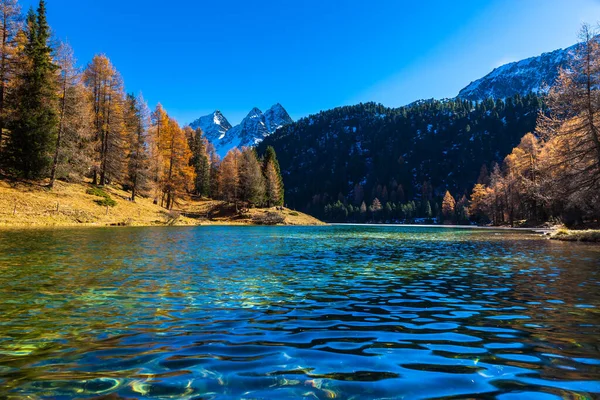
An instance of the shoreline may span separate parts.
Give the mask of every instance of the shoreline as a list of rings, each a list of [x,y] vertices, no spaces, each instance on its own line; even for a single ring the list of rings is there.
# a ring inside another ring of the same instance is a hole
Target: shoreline
[[[370,223],[366,224],[354,223],[331,223],[332,226],[371,226],[376,227],[380,226],[387,227],[407,227],[430,228],[459,229],[469,229],[494,230],[528,231],[534,233],[549,234],[557,230],[555,228],[548,228],[534,227],[530,228],[512,227],[497,227],[489,226],[467,225],[455,225],[433,224],[378,224]]]
[[[265,225],[250,223],[220,222],[208,223],[204,222],[195,224],[191,223],[173,224],[137,224],[125,225],[111,224],[107,225],[97,224],[29,224],[25,225],[21,224],[6,224],[0,225],[0,232],[4,231],[17,230],[58,229],[80,229],[103,228],[183,228],[206,227],[290,227],[294,226],[305,227],[328,226],[328,224],[287,224]]]

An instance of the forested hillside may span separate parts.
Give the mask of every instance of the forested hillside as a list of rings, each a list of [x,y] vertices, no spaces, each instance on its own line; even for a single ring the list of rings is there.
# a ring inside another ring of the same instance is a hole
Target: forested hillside
[[[140,197],[152,198],[154,204],[172,210],[185,197],[192,196],[223,200],[245,207],[263,207],[280,206],[283,202],[282,182],[274,149],[267,149],[261,159],[251,147],[233,148],[222,160],[201,130],[182,126],[158,103],[151,112],[142,94],[127,94],[122,76],[106,54],[97,54],[83,68],[79,68],[71,47],[53,37],[47,18],[46,1],[40,0],[37,9],[32,8],[23,16],[18,0],[0,0],[0,31],[4,37],[0,45],[0,178],[14,182],[25,181],[53,189],[57,180],[92,184],[91,192],[104,193],[101,187],[112,185],[129,193],[128,201],[134,202]],[[261,117],[273,130],[279,123],[277,107]],[[115,207],[119,204],[107,199],[99,205]]]
[[[390,201],[390,207],[396,209],[413,201],[428,200],[433,214],[441,212],[442,197],[448,189],[458,198],[469,193],[481,170],[491,170],[493,164],[501,161],[525,133],[533,131],[539,112],[542,108],[542,99],[532,94],[523,97],[516,96],[505,101],[489,99],[479,103],[459,99],[420,101],[405,107],[392,109],[373,103],[338,108],[307,117],[281,129],[267,138],[259,146],[259,151],[271,145],[276,149],[284,178],[287,205],[324,217],[325,206],[339,201],[358,210],[362,206],[372,206],[376,198],[383,208]],[[424,211],[412,215],[427,217],[426,204],[415,204],[416,209]]]

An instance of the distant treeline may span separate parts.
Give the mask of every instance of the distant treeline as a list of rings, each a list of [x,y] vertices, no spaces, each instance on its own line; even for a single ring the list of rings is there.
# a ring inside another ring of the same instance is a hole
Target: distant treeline
[[[76,180],[90,179],[94,185],[117,184],[130,191],[132,202],[140,195],[151,197],[170,210],[183,195],[190,194],[261,206],[283,204],[283,186],[274,149],[265,149],[262,159],[251,149],[234,150],[221,161],[200,131],[180,126],[177,121],[170,117],[159,103],[152,113],[141,95],[126,94],[121,76],[105,54],[96,55],[83,70],[79,69],[70,46],[64,42],[56,45],[46,18],[46,3],[41,0],[36,11],[32,9],[23,17],[17,0],[0,0],[0,30],[4,33],[0,51],[0,167],[3,174],[11,178],[46,179],[52,188],[57,179]]]
[[[487,100],[478,103],[458,99],[421,101],[405,107],[394,109],[371,103],[333,109],[302,119],[291,125],[282,128],[259,144],[259,150],[272,146],[277,150],[286,188],[286,202],[290,206],[324,219],[330,219],[326,214],[338,201],[353,212],[350,220],[356,220],[355,212],[364,202],[367,209],[366,220],[373,220],[368,211],[377,198],[385,211],[388,201],[392,209],[397,208],[393,219],[403,219],[400,205],[429,203],[434,217],[440,214],[443,196],[449,189],[458,200],[469,194],[482,165],[486,164],[491,168],[494,161],[500,162],[524,134],[534,130],[538,113],[543,107],[543,99],[533,94],[524,97],[518,96],[504,100]],[[375,219],[388,220],[382,213]],[[426,218],[426,214],[416,211],[419,217]],[[417,211],[426,208],[417,205]]]

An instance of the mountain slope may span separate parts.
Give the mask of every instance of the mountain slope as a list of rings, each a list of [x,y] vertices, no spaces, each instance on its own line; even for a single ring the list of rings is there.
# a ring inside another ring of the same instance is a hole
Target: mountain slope
[[[275,148],[281,168],[286,192],[286,205],[319,216],[323,215],[324,206],[340,199],[359,206],[363,200],[368,206],[376,197],[382,202],[404,202],[421,198],[427,186],[427,196],[440,199],[448,188],[458,198],[470,191],[484,163],[491,170],[492,163],[501,161],[519,141],[524,134],[534,130],[541,100],[532,94],[521,98],[510,98],[505,101],[488,99],[478,104],[458,99],[441,101],[433,100],[399,108],[389,108],[373,103],[338,108],[307,117],[282,128],[258,145],[259,153],[263,153],[270,144]]]
[[[194,129],[201,128],[206,138],[212,143],[216,142],[224,137],[228,130],[232,128],[231,124],[229,122],[222,114],[219,110],[217,110],[211,114],[202,117],[191,123],[190,126]]]
[[[276,130],[293,122],[286,110],[278,102],[264,113],[258,108],[253,108],[241,122],[241,123],[233,127],[229,123],[225,117],[217,110],[212,114],[202,117],[190,124],[193,129],[201,128],[205,136],[214,146],[218,154],[223,157],[232,149],[235,147],[239,148],[247,146],[254,146],[276,131]]]
[[[292,119],[284,108],[281,104],[277,103],[264,113],[265,123],[267,129],[270,133],[274,133],[278,129],[286,125],[293,123]]]
[[[566,68],[572,60],[579,43],[566,49],[561,49],[519,61],[510,63],[500,66],[484,77],[473,82],[459,92],[458,98],[477,101],[488,98],[501,99],[513,96],[517,94],[522,96],[530,92],[537,93],[543,92],[547,86],[552,86],[556,81],[560,68]]]

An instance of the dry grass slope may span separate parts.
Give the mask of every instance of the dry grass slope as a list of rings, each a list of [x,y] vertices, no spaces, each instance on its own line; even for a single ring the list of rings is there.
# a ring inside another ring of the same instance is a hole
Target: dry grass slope
[[[131,195],[117,187],[107,186],[101,189],[117,204],[113,207],[98,204],[99,199],[101,203],[103,198],[87,192],[94,188],[91,184],[81,184],[56,182],[54,189],[50,190],[42,183],[0,181],[0,227],[86,226],[143,226],[194,225],[247,225],[253,223],[253,218],[266,212],[276,212],[284,216],[284,225],[320,225],[324,223],[307,215],[286,209],[280,211],[255,209],[246,210],[242,213],[236,213],[234,206],[218,201],[185,199],[178,204],[177,211],[170,212],[153,203],[151,198],[137,198],[135,203],[128,200]]]
[[[574,230],[560,229],[551,235],[551,239],[556,240],[578,242],[600,243],[600,230]]]

